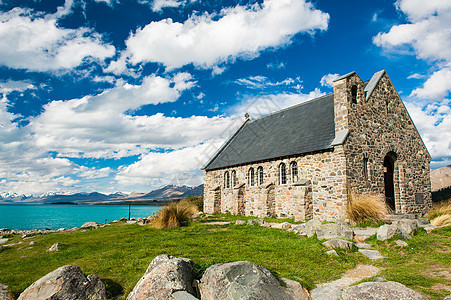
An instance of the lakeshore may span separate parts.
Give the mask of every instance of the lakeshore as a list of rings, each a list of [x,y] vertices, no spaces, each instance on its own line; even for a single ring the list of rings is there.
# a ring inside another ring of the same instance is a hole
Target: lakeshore
[[[61,204],[57,205],[49,204],[10,204],[6,205],[0,205],[0,228],[7,228],[13,230],[23,230],[28,231],[32,230],[45,231],[54,231],[60,229],[68,229],[81,226],[87,222],[108,223],[114,220],[118,220],[122,218],[129,218],[129,210],[130,212],[130,218],[144,218],[154,214],[160,209],[160,206],[136,205],[97,205],[81,205]]]

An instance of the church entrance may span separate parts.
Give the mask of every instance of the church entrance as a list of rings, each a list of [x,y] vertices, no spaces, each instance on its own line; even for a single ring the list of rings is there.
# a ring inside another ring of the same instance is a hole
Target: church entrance
[[[221,211],[221,190],[222,189],[218,188],[214,191],[214,202],[213,213],[220,213]]]
[[[238,191],[238,200],[237,198],[238,209],[237,214],[241,216],[245,216],[245,209],[244,192],[244,185],[240,187]]]
[[[396,155],[394,152],[390,152],[385,156],[384,161],[384,175],[385,195],[386,201],[389,207],[394,211],[395,211],[395,201],[394,178],[394,166],[396,159]]]

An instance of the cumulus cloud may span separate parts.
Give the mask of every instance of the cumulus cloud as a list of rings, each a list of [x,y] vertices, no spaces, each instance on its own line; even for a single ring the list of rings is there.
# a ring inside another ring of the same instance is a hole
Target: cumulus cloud
[[[446,96],[451,90],[451,2],[438,0],[425,1],[415,0],[399,0],[396,3],[398,9],[407,16],[408,23],[393,26],[388,32],[379,34],[372,39],[375,44],[388,50],[398,50],[400,49],[410,51],[415,54],[418,58],[434,63],[436,67],[432,74],[425,83],[424,86],[413,91],[412,96],[417,96],[423,98],[435,99]]]
[[[424,141],[433,159],[431,163],[431,168],[436,168],[451,164],[451,102],[448,98],[444,100],[435,102],[423,106],[416,103],[408,102],[406,106]]]
[[[213,68],[219,64],[238,58],[251,59],[259,55],[261,51],[270,48],[279,47],[290,43],[293,36],[299,33],[305,33],[313,35],[316,30],[327,30],[329,18],[328,14],[314,8],[312,4],[303,0],[265,0],[261,5],[257,4],[250,6],[237,6],[223,9],[219,14],[194,14],[183,23],[175,22],[171,19],[166,19],[156,22],[152,22],[131,35],[126,42],[127,48],[118,63],[113,63],[108,70],[112,72],[124,70],[125,61],[134,65],[141,63],[152,62],[161,63],[169,69],[178,68],[191,63],[198,67],[207,68]]]
[[[41,15],[29,9],[15,8],[10,11],[0,13],[0,65],[6,66],[10,68],[31,70],[36,71],[48,71],[67,70],[78,66],[85,62],[90,60],[101,61],[116,54],[114,46],[105,43],[100,35],[87,28],[69,29],[58,26],[57,22],[59,18],[70,13],[72,1],[67,1],[63,7],[59,7],[56,13],[52,15]]]
[[[145,155],[137,162],[122,169],[115,178],[119,184],[126,185],[130,185],[139,184],[146,185],[158,183],[163,184],[166,182],[160,182],[161,178],[165,178],[166,181],[177,180],[179,184],[187,184],[186,180],[190,180],[197,179],[199,185],[202,181],[200,169],[206,162],[209,157],[221,146],[224,140],[220,139],[216,140],[211,140],[201,144],[165,153],[150,153]]]
[[[323,76],[320,81],[321,86],[332,87],[333,87],[333,81],[339,78],[341,76],[338,74],[333,74],[329,73],[329,74]]]
[[[32,89],[36,89],[36,87],[29,81],[16,81],[11,80],[4,82],[0,82],[0,93],[7,95],[12,92],[22,92],[26,90]]]

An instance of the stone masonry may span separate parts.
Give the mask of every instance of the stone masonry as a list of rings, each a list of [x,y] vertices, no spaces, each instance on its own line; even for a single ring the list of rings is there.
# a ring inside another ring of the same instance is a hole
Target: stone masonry
[[[386,193],[387,169],[384,163],[388,155],[393,161],[394,213],[425,213],[431,206],[430,177],[430,156],[403,103],[385,71],[375,73],[377,80],[371,80],[376,83],[369,95],[365,88],[365,84],[355,72],[349,74],[334,82],[334,99],[335,133],[347,132],[347,137],[344,142],[320,151],[297,154],[285,157],[227,167],[213,170],[204,170],[204,212],[210,213],[221,212],[261,217],[274,216],[304,221],[308,219],[315,218],[326,221],[331,221],[345,217],[349,189],[361,194]],[[286,164],[287,184],[280,183],[280,163]],[[291,177],[290,162],[296,162],[298,167],[298,176],[294,181]],[[252,187],[249,175],[251,167],[255,173],[255,183]],[[263,167],[263,182],[259,182],[257,169]],[[236,185],[232,181],[232,171],[236,172]],[[226,171],[229,175],[229,185],[226,184]]]

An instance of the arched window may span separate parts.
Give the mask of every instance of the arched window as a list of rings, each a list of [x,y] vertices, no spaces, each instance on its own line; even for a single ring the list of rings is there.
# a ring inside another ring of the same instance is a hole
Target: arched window
[[[237,179],[236,172],[234,169],[232,172],[232,187],[235,187],[237,184]]]
[[[263,184],[263,167],[259,166],[257,170],[258,182],[259,185]]]
[[[254,186],[255,184],[255,177],[254,170],[255,169],[251,168],[249,170],[249,184],[250,186]]]
[[[226,173],[225,171],[224,178],[224,187],[226,188],[230,188],[230,178],[228,170]]]
[[[354,85],[351,88],[351,99],[353,104],[357,104],[357,87],[358,86]]]
[[[280,172],[279,176],[280,184],[285,184],[287,183],[287,179],[286,166],[284,163],[281,163],[279,169],[279,174]]]
[[[294,183],[298,181],[298,169],[297,162],[293,161],[290,165],[291,177],[291,182]]]

